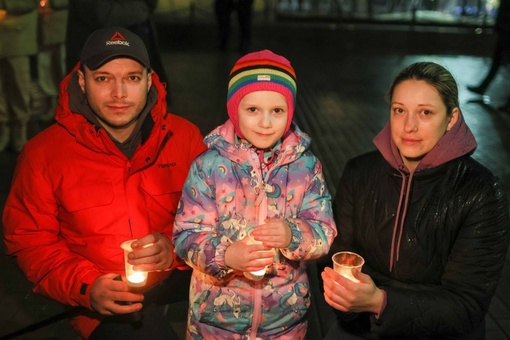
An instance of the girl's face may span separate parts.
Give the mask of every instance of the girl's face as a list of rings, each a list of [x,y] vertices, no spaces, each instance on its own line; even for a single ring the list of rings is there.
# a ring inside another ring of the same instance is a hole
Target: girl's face
[[[255,91],[244,96],[241,100],[238,107],[238,118],[240,130],[246,140],[259,149],[264,149],[274,146],[283,135],[286,128],[288,116],[288,107],[286,99],[282,94],[272,91]]]
[[[442,137],[456,122],[458,118],[458,108],[455,108],[450,116],[447,116],[446,107],[443,102],[441,97],[435,87],[424,81],[410,80],[406,80],[396,86],[392,95],[390,115],[391,136],[399,151],[404,163],[410,171],[414,170],[420,161],[437,143]]]

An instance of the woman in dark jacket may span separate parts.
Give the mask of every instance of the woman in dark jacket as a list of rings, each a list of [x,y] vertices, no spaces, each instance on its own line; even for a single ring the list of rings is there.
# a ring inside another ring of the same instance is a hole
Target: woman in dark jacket
[[[329,332],[325,339],[353,338],[390,339],[483,339],[485,334],[484,319],[499,280],[508,246],[509,213],[508,206],[501,183],[489,170],[471,158],[476,142],[459,109],[457,84],[451,74],[441,66],[430,62],[415,63],[400,72],[390,88],[391,109],[389,122],[373,141],[379,150],[349,160],[343,173],[333,208],[339,232],[331,251],[348,250],[358,253],[366,259],[362,271],[353,273],[362,283],[351,282],[327,266],[322,273],[325,300],[336,311],[338,322]]]

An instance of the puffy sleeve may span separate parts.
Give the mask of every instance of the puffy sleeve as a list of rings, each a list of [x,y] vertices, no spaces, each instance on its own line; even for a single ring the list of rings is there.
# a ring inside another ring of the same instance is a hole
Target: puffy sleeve
[[[89,296],[91,283],[102,273],[90,261],[71,252],[60,232],[58,217],[58,203],[54,193],[54,184],[57,180],[43,175],[40,162],[33,162],[37,155],[28,155],[22,152],[17,163],[12,183],[3,214],[4,238],[8,255],[15,256],[20,267],[34,285],[33,290],[50,297],[62,303],[74,306],[79,305],[90,308]]]
[[[181,258],[191,267],[214,277],[221,279],[232,271],[225,266],[224,255],[227,247],[231,244],[230,239],[221,236],[217,229],[219,219],[216,207],[216,196],[213,184],[208,182],[212,172],[212,167],[203,168],[204,159],[210,151],[197,158],[192,165],[182,191],[182,195],[175,221],[173,240],[176,254]]]
[[[331,198],[324,178],[320,161],[312,155],[307,155],[308,161],[312,162],[310,173],[302,177],[310,179],[304,189],[304,194],[302,203],[296,217],[291,217],[287,218],[287,222],[291,228],[292,232],[292,240],[290,245],[285,249],[280,249],[283,255],[292,260],[311,260],[319,258],[327,254],[333,241],[337,234],[337,231],[333,216],[331,204]]]

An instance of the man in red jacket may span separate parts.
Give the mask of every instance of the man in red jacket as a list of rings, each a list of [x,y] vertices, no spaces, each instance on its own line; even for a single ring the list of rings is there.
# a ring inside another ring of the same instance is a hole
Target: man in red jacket
[[[86,307],[88,311],[72,319],[72,325],[80,336],[92,339],[177,338],[175,333],[163,315],[164,304],[179,285],[187,285],[183,272],[175,269],[183,265],[174,255],[171,239],[174,219],[183,184],[193,159],[205,149],[199,129],[187,120],[166,112],[165,90],[157,75],[151,71],[148,54],[142,40],[128,30],[118,26],[94,31],[85,44],[79,62],[62,82],[56,116],[57,122],[30,140],[20,154],[3,216],[5,241],[9,254],[15,256],[20,267],[34,285],[34,291],[67,305]],[[119,278],[125,275],[123,251],[120,247],[122,242],[136,238],[129,259],[136,269],[150,272],[145,288],[135,291]]]

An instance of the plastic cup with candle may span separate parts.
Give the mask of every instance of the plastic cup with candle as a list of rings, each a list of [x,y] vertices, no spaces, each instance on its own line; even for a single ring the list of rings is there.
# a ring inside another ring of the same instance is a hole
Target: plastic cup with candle
[[[335,271],[346,278],[354,282],[361,282],[353,276],[352,271],[353,269],[361,271],[364,261],[363,257],[353,252],[345,251],[335,253],[332,257],[334,268]]]
[[[148,273],[144,271],[138,271],[134,270],[133,266],[128,261],[128,254],[134,250],[132,248],[130,244],[136,240],[130,240],[122,243],[120,247],[124,250],[125,268],[125,273],[128,285],[132,287],[141,287],[146,284],[147,280]]]
[[[258,271],[244,272],[244,276],[254,281],[258,281],[262,279],[265,275],[266,271],[266,268],[264,268]]]
[[[246,272],[243,273],[245,277],[249,279],[254,281],[258,281],[262,279],[265,275],[267,267],[263,267],[265,268],[256,271]],[[247,244],[262,244],[263,242],[255,240],[251,234],[251,232],[250,232],[247,237],[249,237]]]

